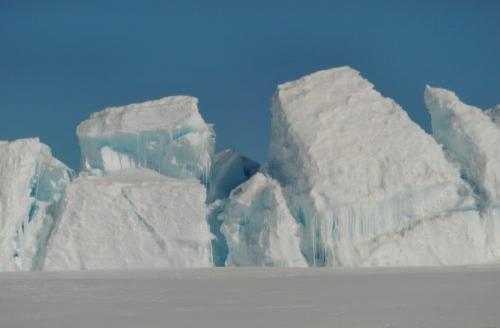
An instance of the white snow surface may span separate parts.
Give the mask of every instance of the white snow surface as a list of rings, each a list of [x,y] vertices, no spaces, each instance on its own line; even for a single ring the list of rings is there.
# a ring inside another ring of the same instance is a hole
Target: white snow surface
[[[305,267],[307,264],[300,250],[299,227],[288,209],[279,184],[268,176],[258,172],[249,180],[232,191],[223,211],[219,216],[219,220],[223,221],[221,230],[227,241],[229,252],[226,262],[227,266],[265,266],[288,267]]]
[[[24,139],[11,142],[0,142],[0,271],[21,270],[30,270],[37,269],[38,262],[43,253],[45,243],[52,227],[57,204],[62,195],[66,184],[70,181],[71,171],[63,164],[52,156],[49,147],[43,144],[37,139]]]
[[[178,179],[170,178],[149,170],[141,169],[132,169],[102,177],[80,177],[67,186],[56,225],[49,242],[43,270],[66,270],[171,267],[211,267],[211,234],[206,220],[205,187],[195,179]]]
[[[450,209],[465,208],[473,205],[467,185],[460,180],[458,169],[447,160],[441,148],[432,137],[411,121],[405,111],[391,99],[385,98],[373,89],[373,85],[361,77],[357,71],[348,67],[343,67],[318,72],[279,86],[272,107],[272,130],[269,151],[269,171],[282,184],[287,201],[293,214],[304,226],[302,249],[310,264],[333,266],[355,266],[367,262],[356,246],[376,239],[377,235],[395,233],[410,226],[412,222],[438,216]]]
[[[97,113],[92,114],[90,118],[79,125],[77,130],[82,156],[82,168],[93,173],[118,171],[131,168],[148,168],[165,175],[180,178],[196,177],[201,180],[207,180],[214,149],[215,135],[211,126],[206,123],[199,113],[197,105],[198,99],[188,96],[173,96],[151,101],[119,107],[109,108]]]
[[[0,273],[0,326],[8,328],[61,328],[118,327],[122,328],[157,327],[253,328],[257,327],[320,328],[497,328],[500,321],[498,301],[500,297],[500,271],[499,267],[481,268],[460,267],[456,268],[334,270],[313,268],[301,269],[251,268],[115,271]]]

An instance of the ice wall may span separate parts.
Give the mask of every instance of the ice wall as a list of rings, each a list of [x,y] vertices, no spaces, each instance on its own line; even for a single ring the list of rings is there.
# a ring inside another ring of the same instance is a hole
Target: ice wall
[[[500,258],[500,126],[498,122],[500,106],[483,112],[480,108],[465,104],[452,92],[444,89],[427,86],[424,93],[426,105],[431,115],[433,134],[438,142],[442,144],[450,160],[459,164],[463,176],[473,187],[476,194],[478,207],[482,218],[486,225],[488,250],[494,258]]]
[[[61,210],[47,248],[47,253],[43,265],[44,270],[69,270],[174,267],[211,267],[211,234],[206,220],[205,187],[195,179],[178,179],[170,178],[149,170],[139,169],[130,169],[100,177],[80,177],[68,186],[61,204]]]
[[[474,187],[480,198],[482,208],[500,204],[500,127],[493,120],[496,111],[491,111],[489,116],[478,108],[464,104],[453,92],[443,89],[427,86],[425,90],[425,102],[431,115],[433,134],[437,141],[443,145],[450,159],[460,164],[464,176]]]
[[[405,111],[392,100],[384,97],[374,90],[372,84],[360,76],[359,72],[347,67],[318,72],[279,86],[273,101],[271,140],[269,150],[269,171],[282,185],[291,213],[303,224],[302,249],[310,265],[345,266],[359,266],[367,260],[359,248],[385,234],[396,233],[416,222],[442,215],[450,209],[474,210],[474,205],[467,186],[460,180],[458,169],[447,161],[441,147],[419,127],[411,121]]]
[[[231,266],[280,266],[300,267],[308,266],[300,250],[299,227],[289,211],[278,183],[268,176],[258,172],[251,179],[232,191],[224,210],[219,216],[219,220],[223,222],[221,230],[227,241],[229,250],[226,265]]]
[[[212,235],[207,221],[206,190],[202,182],[207,183],[212,159],[215,137],[212,127],[205,123],[198,111],[196,97],[177,96],[144,103],[112,108],[96,113],[79,125],[77,130],[82,154],[82,173],[79,178],[68,185],[60,206],[40,267],[46,270],[66,270],[171,267],[206,267],[212,265]]]
[[[167,97],[159,100],[108,109],[93,115],[77,129],[82,154],[82,175],[72,182],[71,171],[51,155],[49,148],[35,139],[0,143],[0,270],[61,270],[169,267],[246,266],[395,266],[449,265],[498,262],[500,254],[500,106],[486,111],[464,104],[451,91],[429,87],[425,90],[425,100],[431,115],[434,139],[418,127],[394,101],[384,97],[354,69],[342,67],[318,72],[278,86],[272,105],[272,126],[268,160],[263,167],[235,151],[229,150],[213,155],[215,133],[199,114],[196,99],[188,96]]]
[[[206,123],[198,112],[197,99],[189,96],[175,96],[152,101],[120,107],[109,108],[97,113],[92,114],[90,118],[79,125],[77,130],[82,156],[82,169],[97,174],[117,171],[130,168],[148,168],[165,175],[178,178],[184,178],[195,177],[203,181],[207,180],[213,153],[215,135],[211,126]]]
[[[43,254],[47,238],[53,226],[54,217],[57,213],[57,205],[71,176],[71,171],[63,164],[53,157],[49,148],[37,139],[23,139],[8,143],[0,141],[0,271],[21,270],[30,270],[37,269],[39,259]]]

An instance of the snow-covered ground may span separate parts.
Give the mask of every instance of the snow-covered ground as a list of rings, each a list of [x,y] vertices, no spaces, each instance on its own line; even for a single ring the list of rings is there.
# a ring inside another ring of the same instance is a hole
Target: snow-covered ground
[[[498,328],[500,321],[500,267],[457,267],[434,269],[360,269],[356,270],[306,269],[274,269],[241,268],[123,271],[0,273],[0,327],[12,328],[19,327],[121,327],[174,327],[239,327],[301,327],[327,327],[350,328],[356,327],[435,328],[449,327],[458,328]]]

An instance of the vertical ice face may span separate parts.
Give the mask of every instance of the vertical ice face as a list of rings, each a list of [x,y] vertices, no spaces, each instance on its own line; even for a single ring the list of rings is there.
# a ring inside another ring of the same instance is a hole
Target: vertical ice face
[[[259,170],[259,164],[242,155],[236,151],[228,149],[215,155],[212,166],[212,170],[208,185],[208,190],[207,203],[212,203],[214,200],[227,198],[232,190],[239,185],[247,180]]]
[[[434,88],[427,86],[425,90],[425,102],[431,115],[433,134],[437,141],[442,144],[450,159],[459,163],[461,167],[463,176],[471,183],[478,195],[482,209],[500,204],[500,126],[495,123],[496,117],[496,109],[490,111],[489,115],[478,108],[464,104],[453,92],[444,89]]]
[[[214,265],[224,267],[228,253],[228,248],[226,240],[220,229],[222,223],[219,219],[219,214],[224,211],[230,192],[235,188],[246,181],[257,172],[260,166],[259,164],[247,158],[236,151],[228,149],[215,155],[212,164],[210,177],[208,183],[207,205],[209,203],[209,213],[207,219],[211,228],[211,232],[216,236],[212,242],[213,257]]]
[[[452,92],[444,89],[427,86],[424,93],[426,105],[431,115],[433,134],[437,141],[442,144],[449,158],[460,165],[463,177],[472,185],[477,197],[482,218],[486,225],[488,250],[493,258],[500,258],[500,125],[499,120],[500,106],[484,112],[479,108],[465,104]]]
[[[82,169],[87,171],[112,172],[130,168],[148,168],[165,175],[178,178],[184,178],[195,177],[203,181],[207,179],[213,152],[215,135],[211,126],[206,123],[198,112],[197,99],[189,96],[175,96],[147,102],[120,107],[109,108],[100,112],[92,114],[90,118],[79,125],[77,131],[82,154]]]
[[[257,173],[249,180],[231,192],[230,196],[219,218],[222,222],[221,230],[226,239],[229,250],[226,264],[230,266],[280,266],[301,267],[307,265],[305,260],[300,250],[299,227],[289,211],[279,185],[275,180],[261,173]]]
[[[57,203],[61,197],[66,185],[70,180],[71,171],[63,164],[53,157],[49,148],[37,139],[24,139],[8,143],[0,141],[0,271],[9,270],[30,270],[37,269],[39,259],[43,254],[46,241],[53,225],[53,220],[56,213]]]
[[[129,169],[116,174],[112,173],[102,177],[91,176],[78,178],[68,186],[61,202],[61,210],[47,247],[47,251],[42,265],[45,270],[67,270],[131,268],[176,267],[207,267],[212,265],[211,256],[211,234],[206,220],[205,187],[195,179],[176,179],[167,177],[150,170],[140,169]]]
[[[273,101],[271,140],[269,151],[269,171],[281,183],[292,213],[303,225],[302,250],[311,265],[344,266],[360,265],[367,260],[358,247],[374,241],[381,235],[395,233],[417,221],[438,216],[453,208],[466,208],[471,200],[463,196],[469,191],[459,178],[458,170],[447,161],[441,147],[419,127],[410,120],[405,111],[392,100],[384,97],[374,89],[372,84],[360,76],[359,72],[347,67],[318,72],[279,86]]]

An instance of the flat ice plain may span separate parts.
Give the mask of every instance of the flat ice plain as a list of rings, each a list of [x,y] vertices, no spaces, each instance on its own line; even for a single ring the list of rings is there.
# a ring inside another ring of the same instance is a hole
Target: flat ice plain
[[[239,327],[281,327],[390,328],[461,328],[498,328],[500,324],[500,267],[453,267],[449,268],[387,269],[354,269],[333,271],[329,269],[280,269],[242,268],[117,271],[0,273],[0,328],[28,327],[70,327],[74,328],[103,327],[175,327]]]

